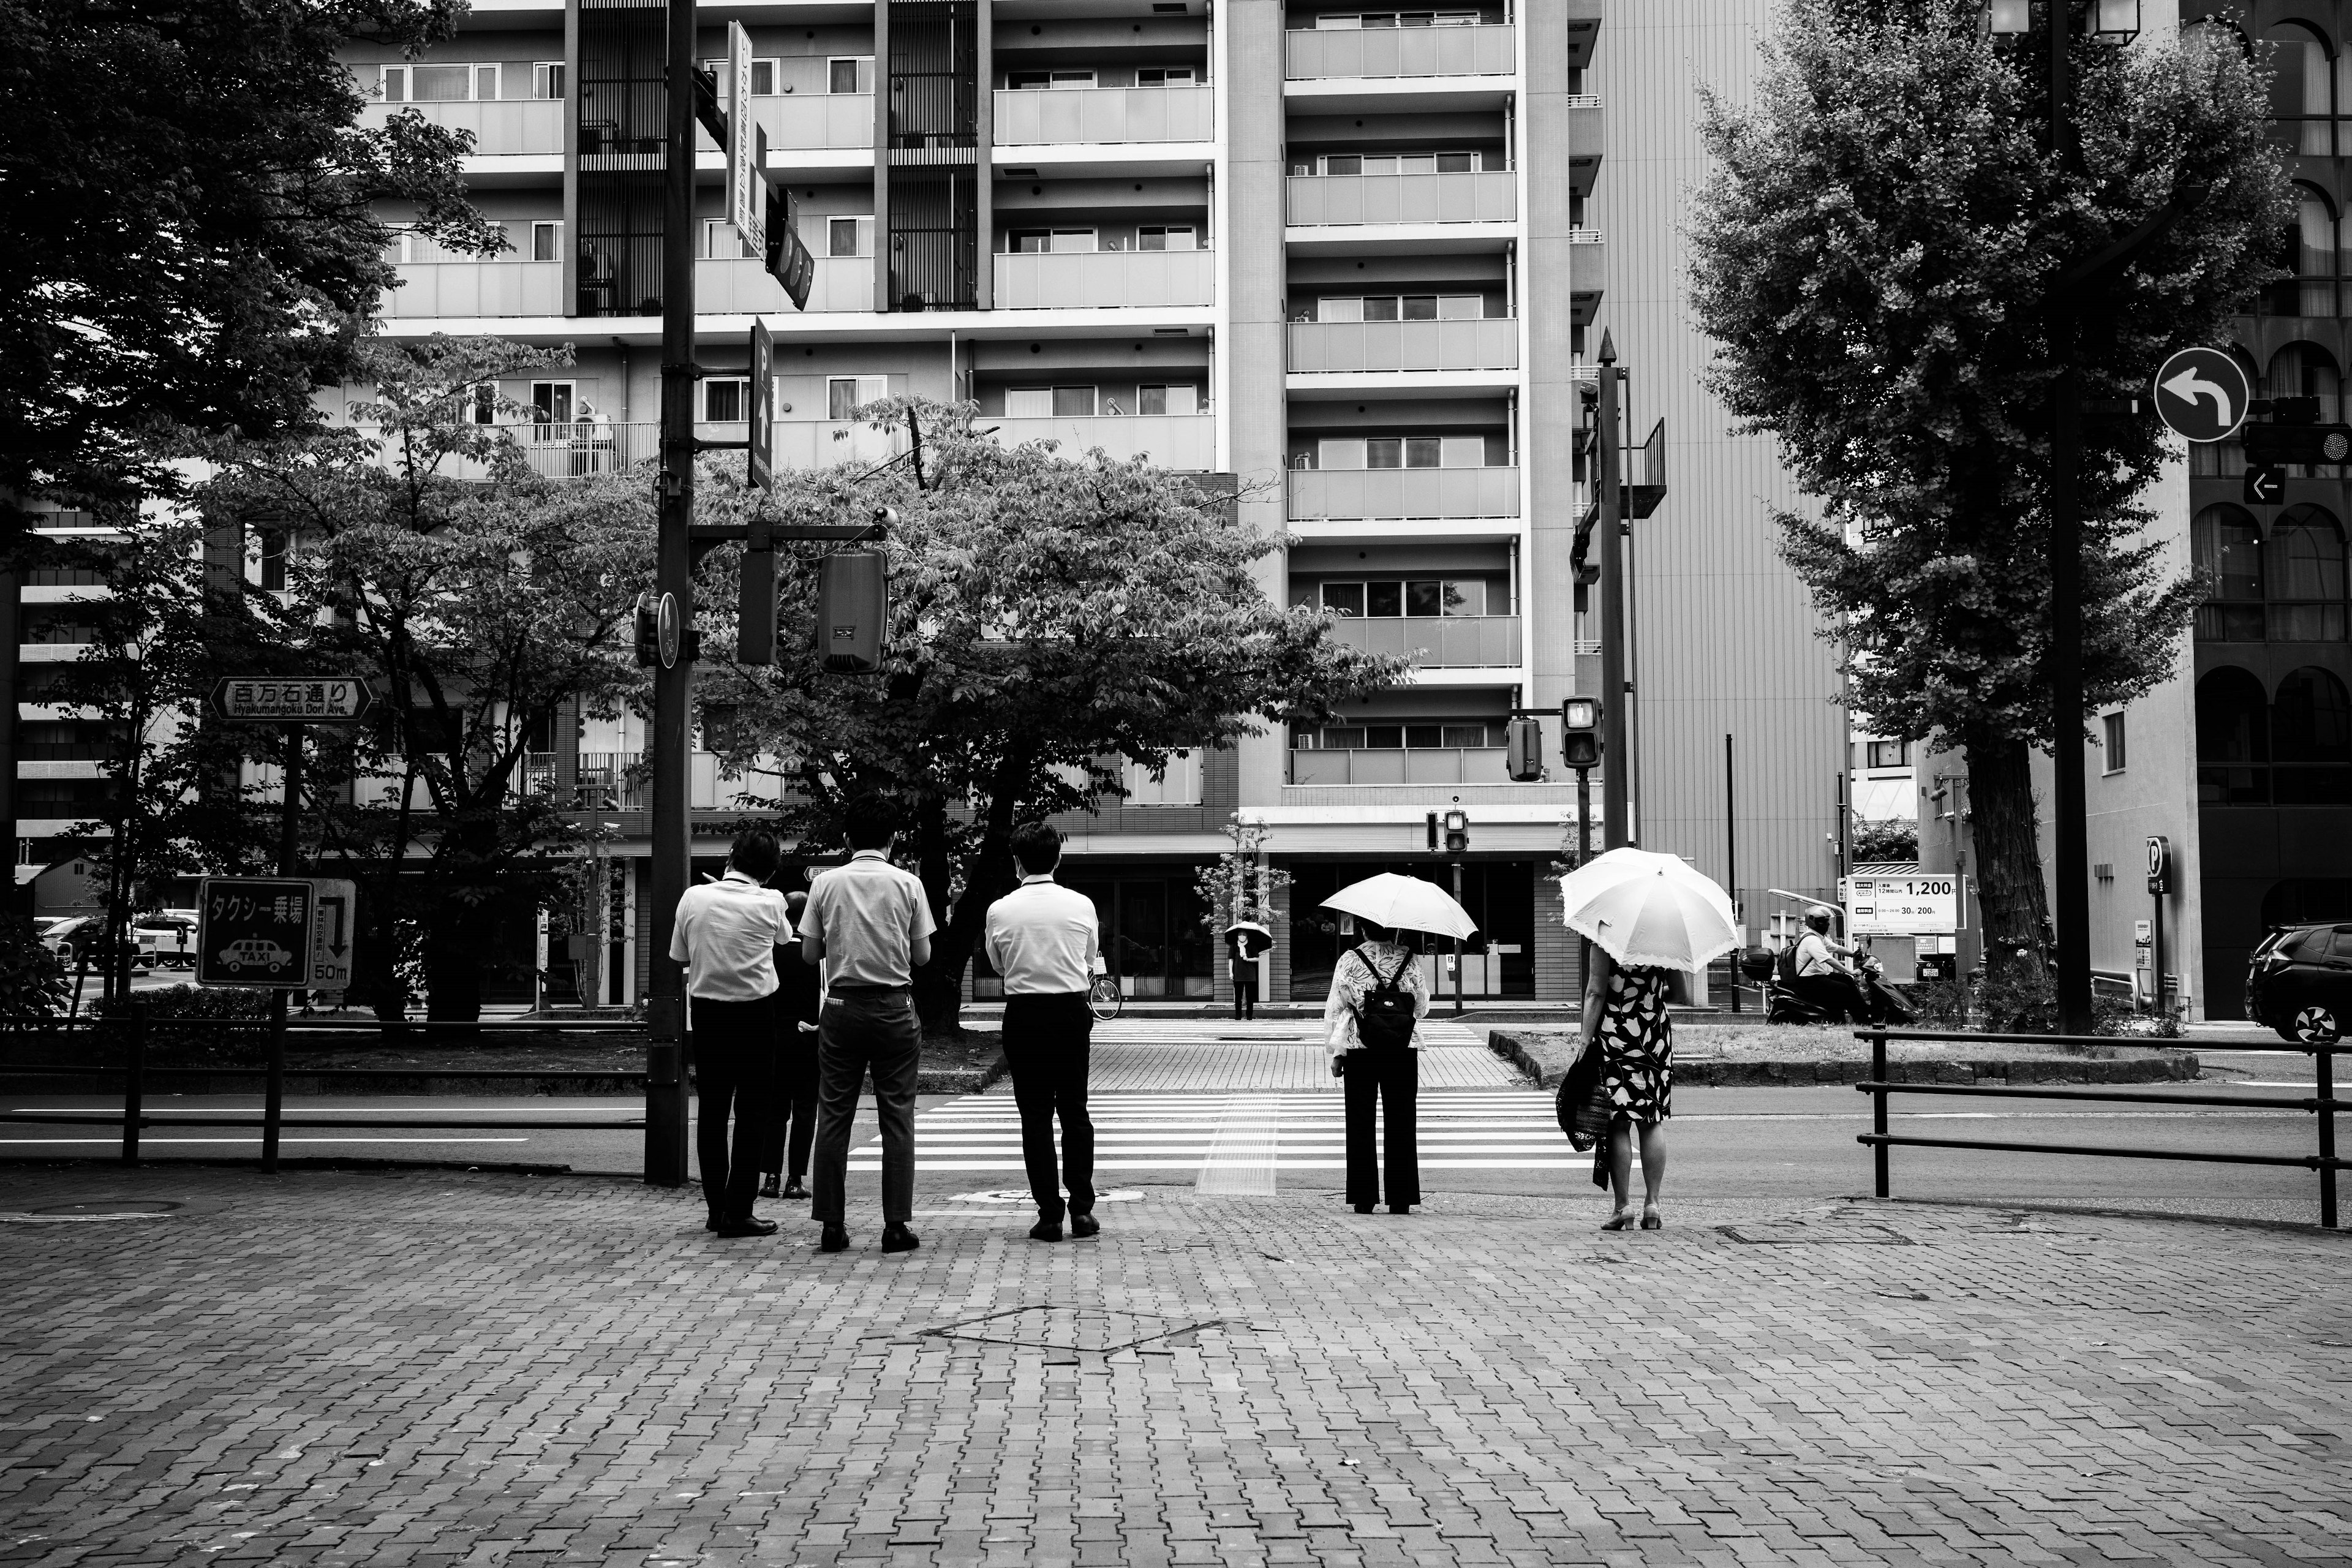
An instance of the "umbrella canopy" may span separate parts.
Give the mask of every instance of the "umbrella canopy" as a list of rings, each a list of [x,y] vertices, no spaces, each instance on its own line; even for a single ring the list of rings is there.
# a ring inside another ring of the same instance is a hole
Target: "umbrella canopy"
[[[1724,889],[1677,857],[1627,848],[1611,849],[1560,879],[1566,925],[1594,942],[1621,964],[1696,971],[1741,942],[1736,913]]]
[[[1322,906],[1354,915],[1378,925],[1423,931],[1454,938],[1467,938],[1479,929],[1462,906],[1437,885],[1417,878],[1384,873],[1348,886],[1323,901]]]
[[[1265,924],[1255,921],[1244,920],[1236,921],[1225,928],[1223,934],[1229,942],[1237,939],[1242,956],[1253,959],[1270,950],[1274,944],[1272,933]]]

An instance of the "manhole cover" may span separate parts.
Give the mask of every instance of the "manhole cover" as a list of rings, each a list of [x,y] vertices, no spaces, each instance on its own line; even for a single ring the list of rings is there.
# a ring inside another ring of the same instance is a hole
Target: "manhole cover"
[[[1034,1305],[923,1329],[922,1335],[1053,1351],[1112,1352],[1216,1326],[1222,1320],[1196,1320],[1115,1310]]]
[[[1718,1232],[1732,1241],[1747,1245],[1769,1246],[1805,1245],[1915,1246],[1913,1239],[1883,1226],[1842,1226],[1834,1229],[1809,1226],[1799,1221],[1781,1224],[1716,1226]]]
[[[18,1213],[0,1215],[0,1220],[16,1223],[65,1223],[142,1220],[169,1217],[184,1206],[180,1202],[160,1200],[101,1199],[49,1205]]]
[[[953,1201],[976,1203],[1028,1205],[1034,1202],[1033,1194],[1026,1189],[999,1189],[957,1194]],[[1097,1202],[1129,1202],[1140,1200],[1145,1194],[1135,1190],[1114,1190],[1097,1193]]]

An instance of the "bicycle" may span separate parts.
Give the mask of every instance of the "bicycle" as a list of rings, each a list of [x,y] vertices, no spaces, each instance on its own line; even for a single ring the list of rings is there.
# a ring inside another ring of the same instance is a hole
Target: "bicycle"
[[[1107,974],[1097,974],[1089,985],[1087,995],[1089,1007],[1097,1020],[1108,1021],[1118,1017],[1123,1006],[1123,998],[1117,980]]]

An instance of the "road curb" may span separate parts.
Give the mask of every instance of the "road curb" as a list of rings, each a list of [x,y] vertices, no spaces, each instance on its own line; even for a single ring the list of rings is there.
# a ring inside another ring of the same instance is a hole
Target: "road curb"
[[[2202,1066],[2194,1053],[2179,1052],[2161,1057],[2113,1060],[2053,1058],[1977,1058],[1889,1062],[1889,1082],[1969,1084],[2126,1084],[2196,1080]],[[1779,1061],[1738,1061],[1677,1060],[1673,1070],[1676,1083],[1688,1087],[1805,1087],[1857,1083],[1870,1077],[1867,1060]],[[1545,1046],[1560,1037],[1495,1028],[1487,1033],[1487,1047],[1539,1088],[1556,1088],[1570,1065],[1566,1056]]]

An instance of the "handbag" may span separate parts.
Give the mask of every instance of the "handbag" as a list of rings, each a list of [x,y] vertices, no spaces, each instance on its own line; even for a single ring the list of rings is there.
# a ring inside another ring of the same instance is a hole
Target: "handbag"
[[[1565,1073],[1556,1092],[1555,1110],[1557,1121],[1575,1150],[1580,1152],[1596,1147],[1608,1124],[1602,1078],[1602,1047],[1597,1039]]]

